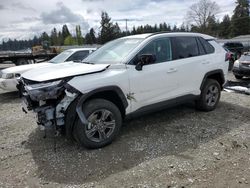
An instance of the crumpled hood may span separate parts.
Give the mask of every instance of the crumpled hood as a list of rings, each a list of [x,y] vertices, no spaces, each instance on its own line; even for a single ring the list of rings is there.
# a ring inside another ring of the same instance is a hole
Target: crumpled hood
[[[20,73],[20,74],[30,70],[34,68],[44,67],[50,65],[51,65],[51,63],[45,62],[42,63],[32,64],[31,64],[16,66],[15,66],[1,70],[4,73]]]
[[[65,63],[55,64],[48,66],[42,68],[31,70],[22,74],[22,77],[29,80],[41,82],[44,81],[53,80],[62,78],[67,77],[78,75],[86,74],[103,71],[104,70],[110,65],[108,64],[88,64],[80,63],[69,62]]]

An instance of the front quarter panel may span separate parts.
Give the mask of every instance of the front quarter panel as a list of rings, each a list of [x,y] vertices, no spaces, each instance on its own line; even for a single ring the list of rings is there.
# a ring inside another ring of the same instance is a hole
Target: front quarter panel
[[[126,96],[129,92],[129,84],[127,70],[124,64],[124,68],[116,69],[109,68],[106,70],[102,72],[90,74],[89,75],[77,76],[70,80],[68,83],[70,85],[79,91],[83,94],[86,94],[96,89],[103,87],[112,86],[116,86],[120,88],[124,94]],[[126,113],[130,113],[130,104],[129,102],[127,110],[126,108]]]

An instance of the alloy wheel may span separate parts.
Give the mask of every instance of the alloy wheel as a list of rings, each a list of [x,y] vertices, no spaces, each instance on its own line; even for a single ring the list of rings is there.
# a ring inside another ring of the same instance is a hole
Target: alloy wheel
[[[101,142],[105,140],[111,136],[114,131],[116,124],[113,113],[110,111],[106,109],[101,109],[92,113],[88,118],[88,124],[86,127],[85,132],[88,139],[94,142]]]

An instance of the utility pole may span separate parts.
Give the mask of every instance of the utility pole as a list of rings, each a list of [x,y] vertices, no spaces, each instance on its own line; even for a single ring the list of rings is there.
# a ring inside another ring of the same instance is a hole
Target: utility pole
[[[128,33],[128,21],[132,21],[136,19],[132,19],[122,18],[120,19],[114,19],[114,21],[123,21],[121,22],[125,21],[125,25],[126,37]]]

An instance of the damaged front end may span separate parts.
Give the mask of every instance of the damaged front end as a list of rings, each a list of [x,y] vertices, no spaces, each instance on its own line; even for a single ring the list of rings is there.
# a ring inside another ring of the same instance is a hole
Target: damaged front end
[[[19,83],[18,88],[24,102],[26,106],[22,108],[25,113],[27,108],[30,112],[31,110],[37,114],[37,123],[41,129],[52,128],[56,128],[56,130],[62,129],[65,124],[65,119],[66,111],[69,105],[76,99],[79,94],[80,93],[76,90],[66,83],[70,80],[68,79],[43,82],[36,82],[28,80],[22,77]]]

